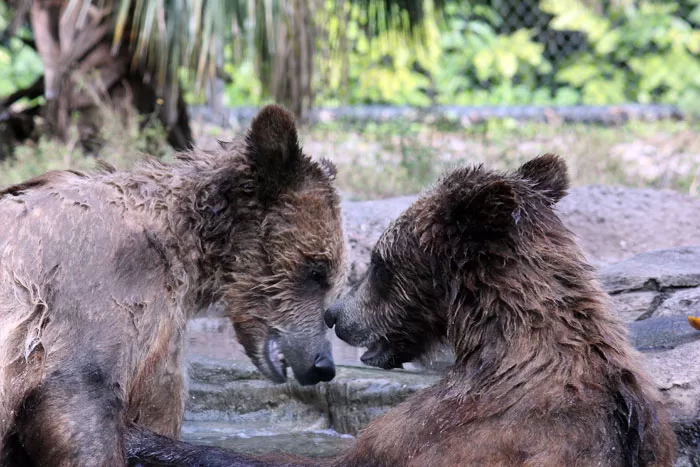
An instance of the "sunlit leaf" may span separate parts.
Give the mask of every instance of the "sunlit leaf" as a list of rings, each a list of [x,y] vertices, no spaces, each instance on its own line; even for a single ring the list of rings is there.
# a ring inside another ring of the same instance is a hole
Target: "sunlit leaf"
[[[518,63],[517,58],[514,53],[502,50],[496,50],[495,55],[495,64],[499,71],[505,78],[510,79],[514,76],[517,70]]]
[[[619,31],[615,30],[611,30],[606,32],[595,45],[595,52],[601,55],[605,55],[615,50],[618,44],[620,39],[620,35]]]
[[[490,77],[492,65],[493,67],[494,55],[486,50],[482,50],[475,55],[473,60],[477,75],[480,81],[484,81]]]

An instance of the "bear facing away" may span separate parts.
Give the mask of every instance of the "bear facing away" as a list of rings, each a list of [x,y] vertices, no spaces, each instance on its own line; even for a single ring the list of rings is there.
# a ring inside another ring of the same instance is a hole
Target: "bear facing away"
[[[270,380],[284,382],[288,365],[302,385],[331,380],[335,372],[322,312],[337,298],[345,276],[345,250],[338,197],[332,183],[334,168],[326,161],[312,162],[300,149],[292,116],[280,106],[267,106],[256,116],[245,139],[223,144],[219,151],[183,153],[173,165],[150,159],[128,172],[106,167],[92,175],[68,171],[50,173],[0,191],[0,213],[5,221],[0,235],[0,465],[113,466],[126,465],[124,438],[129,427],[142,428],[171,437],[179,437],[186,398],[184,378],[186,320],[214,301],[224,298],[238,337],[251,359]]]
[[[247,458],[216,449],[191,446],[142,432],[126,443],[130,451],[152,460],[179,459],[171,465],[232,465],[434,466],[671,466],[677,443],[656,391],[627,340],[624,326],[610,311],[606,298],[571,234],[556,215],[553,205],[564,196],[569,184],[565,163],[554,155],[544,155],[525,164],[514,173],[503,175],[478,167],[455,170],[393,222],[375,246],[366,277],[326,312],[325,319],[339,337],[353,345],[369,347],[361,359],[367,364],[389,369],[426,355],[437,344],[446,343],[453,348],[457,361],[439,383],[414,395],[369,425],[361,434],[354,446],[337,458],[326,461],[294,459],[283,461]]]
[[[405,212],[386,231],[373,249],[371,265],[364,280],[326,312],[326,322],[349,344],[369,347],[361,359],[367,364],[390,369],[424,355],[435,344],[445,340],[454,350],[457,362],[438,384],[416,395],[367,427],[352,450],[337,461],[336,465],[573,466],[671,466],[675,452],[675,438],[653,383],[640,367],[638,356],[628,342],[623,324],[611,313],[607,300],[572,236],[552,208],[565,194],[569,183],[565,163],[555,155],[544,155],[525,164],[512,174],[504,175],[478,167],[455,170]]]

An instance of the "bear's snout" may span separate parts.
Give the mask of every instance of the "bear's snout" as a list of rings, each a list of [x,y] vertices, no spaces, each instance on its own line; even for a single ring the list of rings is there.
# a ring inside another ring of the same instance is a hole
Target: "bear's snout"
[[[342,310],[342,305],[341,300],[338,300],[330,307],[325,311],[324,316],[324,320],[328,328],[333,328],[336,322],[338,314]]]

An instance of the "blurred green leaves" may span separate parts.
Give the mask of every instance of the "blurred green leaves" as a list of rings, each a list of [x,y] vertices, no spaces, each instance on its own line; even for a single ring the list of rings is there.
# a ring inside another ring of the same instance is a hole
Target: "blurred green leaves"
[[[0,96],[8,95],[20,88],[24,88],[30,86],[42,73],[43,68],[42,63],[37,53],[31,48],[26,46],[18,39],[11,39],[8,47],[0,47]]]
[[[498,33],[505,21],[513,21],[502,5],[517,6],[517,0],[491,1],[439,1],[440,14],[432,0],[401,1],[369,0],[317,0],[313,20],[318,30],[313,87],[316,105],[326,105],[378,103],[421,106],[437,103],[470,105],[491,104],[613,104],[628,102],[676,104],[690,111],[700,111],[700,0],[665,1],[619,0],[604,3],[575,0],[540,0],[539,8],[552,17],[544,27],[517,27],[507,33]],[[280,0],[232,0],[217,2],[201,0],[101,0],[115,7],[115,48],[123,38],[129,38],[139,60],[159,70],[159,79],[176,72],[189,91],[218,68],[232,78],[225,88],[225,105],[257,105],[269,99],[265,79],[276,39],[276,24],[284,19]],[[16,38],[0,49],[0,96],[31,83],[42,71],[38,55]],[[567,50],[564,43],[555,63],[537,38],[544,29],[584,34],[585,47]],[[8,25],[6,5],[0,2],[0,31]],[[190,93],[191,101],[201,101],[203,95]],[[90,0],[70,0],[77,8]]]
[[[42,74],[43,66],[39,56],[32,48],[24,44],[20,38],[16,37],[10,39],[6,45],[0,45],[0,96],[11,94],[20,88],[28,87]],[[8,8],[4,3],[0,3],[0,31],[5,30],[9,24],[10,14]],[[19,35],[24,36],[28,36],[28,31],[22,30]]]
[[[598,13],[578,0],[541,0],[542,8],[555,16],[550,25],[556,29],[584,32],[592,50],[571,56],[556,73],[556,80],[579,90],[583,104],[598,104],[630,102],[650,103],[657,102],[676,104],[690,111],[700,111],[700,31],[687,20],[677,15],[678,2],[622,1],[604,13]],[[700,1],[693,0],[697,5],[691,15],[700,15]]]

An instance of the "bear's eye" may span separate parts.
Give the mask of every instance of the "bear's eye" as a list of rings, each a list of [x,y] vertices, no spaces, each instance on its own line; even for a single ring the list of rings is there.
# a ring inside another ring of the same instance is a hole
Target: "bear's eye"
[[[379,289],[384,289],[389,286],[392,276],[391,271],[386,262],[379,255],[373,254],[371,260],[371,273],[372,275],[371,280],[377,285]]]
[[[314,262],[307,265],[306,276],[306,282],[311,285],[315,286],[328,287],[328,275],[327,268],[322,264]]]

